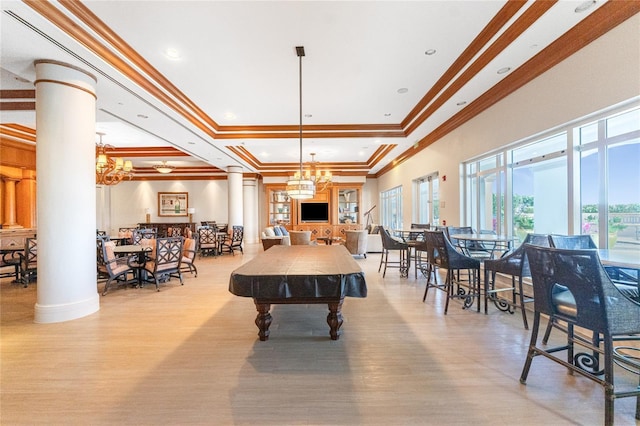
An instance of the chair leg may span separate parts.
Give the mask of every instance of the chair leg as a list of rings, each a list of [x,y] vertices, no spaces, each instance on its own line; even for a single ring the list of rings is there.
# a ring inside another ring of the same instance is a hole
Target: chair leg
[[[427,276],[425,292],[423,298],[423,302],[425,302],[430,285],[430,280],[432,271],[432,267],[429,263],[427,266]]]
[[[521,374],[520,381],[521,384],[526,384],[526,380],[530,369],[535,352],[535,350],[540,321],[540,313],[535,311],[534,316],[534,321],[531,336],[529,348],[524,366]]]
[[[547,344],[553,327],[555,322],[555,321],[554,317],[549,317],[548,323],[543,337],[542,342],[545,346]]]
[[[445,306],[444,314],[446,315],[448,311],[449,302],[451,298],[452,296],[453,298],[453,274],[454,272],[450,269],[447,270],[447,275],[445,283],[445,287],[447,295],[446,299]]]
[[[518,281],[519,297],[520,307],[522,312],[523,322],[525,330],[529,330],[526,311],[525,307],[524,296],[522,278],[522,276],[520,276]]]
[[[384,257],[385,250],[383,249],[381,253],[381,258],[379,266],[378,272],[380,272],[382,265]]]

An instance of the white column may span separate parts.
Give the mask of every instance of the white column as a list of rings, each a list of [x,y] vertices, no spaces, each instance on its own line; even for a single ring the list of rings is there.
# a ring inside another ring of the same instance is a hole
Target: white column
[[[257,204],[258,206],[257,191],[257,180],[254,178],[245,178],[243,181],[243,202],[244,216],[243,214],[244,222],[244,240],[248,243],[254,243],[258,242],[258,211]]]
[[[95,154],[96,97],[95,92],[96,80],[94,76],[74,66],[54,61],[39,60],[35,62],[36,74],[36,132],[37,148],[36,155],[38,183],[37,187],[38,223],[37,239],[38,243],[38,265],[37,302],[35,306],[35,323],[54,323],[84,317],[99,310],[99,298],[96,281],[95,233],[96,225]]]
[[[243,185],[242,180],[243,182],[242,168],[239,166],[228,166],[227,174],[228,188],[228,222],[229,230],[231,230],[233,225],[244,225],[243,220],[243,191],[242,189]]]

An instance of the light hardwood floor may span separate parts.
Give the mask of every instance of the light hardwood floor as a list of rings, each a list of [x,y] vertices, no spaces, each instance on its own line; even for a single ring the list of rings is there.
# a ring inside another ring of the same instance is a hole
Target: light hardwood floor
[[[275,305],[269,342],[259,342],[254,321],[256,313],[252,300],[231,295],[227,289],[230,272],[263,249],[258,245],[246,245],[245,255],[197,259],[199,277],[186,276],[184,287],[174,279],[157,293],[153,285],[140,289],[115,289],[101,299],[101,311],[88,317],[59,324],[34,324],[35,285],[25,289],[4,279],[0,284],[1,308],[1,391],[0,422],[4,425],[33,424],[246,425],[450,425],[597,425],[603,422],[604,391],[602,387],[584,378],[567,375],[562,367],[543,359],[535,358],[527,386],[518,383],[530,334],[522,328],[521,316],[502,313],[493,308],[488,315],[461,309],[461,303],[453,302],[446,317],[443,313],[443,293],[434,291],[423,304],[424,278],[399,279],[397,270],[389,270],[384,280],[377,271],[379,255],[357,260],[365,270],[369,292],[367,299],[348,298],[345,302],[341,340],[330,341],[324,305]],[[635,425],[633,398],[616,400],[616,425]]]

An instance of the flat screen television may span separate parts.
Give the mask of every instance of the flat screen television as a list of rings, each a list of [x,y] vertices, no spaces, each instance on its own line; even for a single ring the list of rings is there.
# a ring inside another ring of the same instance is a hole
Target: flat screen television
[[[328,203],[324,202],[300,202],[300,218],[301,222],[329,222],[329,210]]]

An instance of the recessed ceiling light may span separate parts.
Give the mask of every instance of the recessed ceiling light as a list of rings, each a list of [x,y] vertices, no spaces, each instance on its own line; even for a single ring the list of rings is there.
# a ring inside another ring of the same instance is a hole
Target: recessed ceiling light
[[[304,114],[304,117],[308,118],[312,118],[314,116],[311,114]]]
[[[191,145],[195,145],[195,142],[191,141],[186,142]]]
[[[180,59],[181,56],[179,51],[177,49],[173,48],[167,48],[164,53],[167,58],[172,60],[176,60]]]
[[[510,71],[512,69],[509,67],[502,67],[504,68],[500,68],[497,72],[499,74],[504,74]]]
[[[147,115],[141,114],[137,114],[138,119],[139,118],[146,119],[149,117]]]
[[[455,104],[458,106],[462,106],[468,103],[466,102],[468,101],[461,101]]]
[[[437,52],[436,51],[435,49],[429,49],[425,51],[425,55],[429,55],[427,56],[433,55]]]
[[[232,120],[236,118],[236,115],[230,112],[228,112],[224,114],[224,118],[230,120]]]
[[[595,5],[596,4],[596,0],[590,0],[582,3],[575,8],[575,13],[580,13],[585,11],[589,9]]]
[[[385,113],[384,116],[387,117],[391,116],[391,113]]]
[[[398,92],[396,93],[403,94],[408,92],[408,88],[400,88],[396,91]]]

